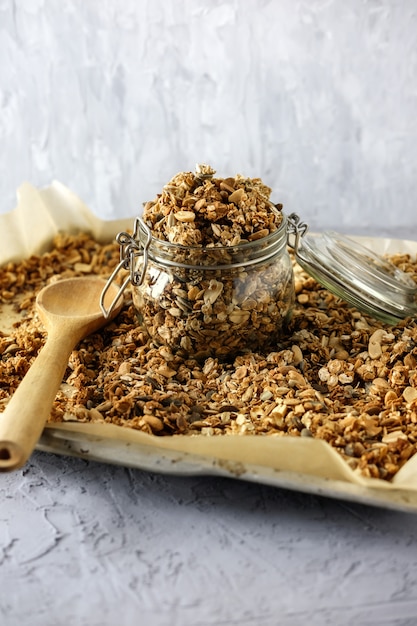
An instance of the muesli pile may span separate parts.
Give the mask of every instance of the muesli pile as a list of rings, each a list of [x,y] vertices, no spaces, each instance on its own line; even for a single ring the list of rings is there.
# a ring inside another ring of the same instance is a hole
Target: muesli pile
[[[277,230],[283,221],[282,204],[273,204],[270,200],[271,189],[263,183],[260,178],[249,178],[238,175],[234,177],[224,178],[215,177],[216,172],[211,166],[198,165],[195,172],[181,172],[174,176],[153,201],[144,204],[143,218],[157,239],[184,246],[221,247],[231,247],[258,240]]]
[[[239,175],[227,178],[215,177],[215,171],[209,166],[199,165],[195,172],[182,172],[173,177],[154,200],[145,204],[142,219],[153,236],[143,281],[140,287],[133,289],[133,301],[140,314],[140,319],[154,341],[165,345],[181,355],[192,354],[200,359],[206,356],[222,357],[245,346],[256,350],[278,337],[293,303],[293,276],[289,258],[279,252],[285,250],[286,236],[282,205],[274,205],[269,198],[272,191],[258,178],[245,178]]]
[[[232,357],[198,359],[176,353],[168,347],[155,344],[138,324],[137,314],[128,291],[124,308],[114,322],[85,340],[72,352],[66,373],[51,414],[51,422],[69,421],[107,423],[140,430],[155,436],[184,435],[220,436],[224,434],[244,435],[313,437],[326,440],[354,470],[365,476],[389,480],[417,450],[417,327],[416,320],[406,320],[392,328],[353,309],[322,287],[295,265],[295,308],[286,335],[257,352],[245,350]],[[4,266],[0,271],[0,408],[6,404],[36,356],[45,339],[45,333],[34,307],[36,294],[45,284],[65,277],[96,274],[107,278],[119,260],[118,244],[101,245],[85,234],[75,236],[57,235],[51,252]],[[417,262],[406,255],[396,255],[390,260],[417,281]]]

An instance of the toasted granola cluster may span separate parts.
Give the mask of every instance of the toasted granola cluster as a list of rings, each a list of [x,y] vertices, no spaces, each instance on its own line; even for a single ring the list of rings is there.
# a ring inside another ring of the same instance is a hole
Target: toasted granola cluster
[[[182,357],[166,346],[157,346],[137,324],[136,312],[128,296],[125,307],[114,322],[81,342],[72,353],[65,376],[52,411],[51,422],[69,421],[107,423],[140,430],[156,436],[184,435],[221,436],[225,434],[282,437],[312,437],[326,440],[354,470],[365,476],[389,480],[417,450],[417,322],[409,319],[392,328],[344,304],[295,266],[296,301],[294,315],[286,336],[256,352],[245,350],[231,359]],[[71,276],[94,274],[108,275],[118,259],[117,244],[102,246],[85,235],[58,237],[51,252],[0,268],[0,293],[1,311],[16,319],[14,327],[0,319],[0,406],[6,403],[26,372],[44,341],[45,333],[34,309],[35,294],[48,282]],[[390,259],[417,282],[417,262],[406,255],[396,255]]]
[[[172,178],[155,200],[144,204],[143,218],[156,238],[184,246],[226,246],[230,247],[263,238],[278,228],[283,219],[281,205],[274,205],[270,200],[271,189],[258,178],[245,178],[239,174],[233,178],[216,178],[214,169],[205,165],[198,165],[195,173],[180,172]]]

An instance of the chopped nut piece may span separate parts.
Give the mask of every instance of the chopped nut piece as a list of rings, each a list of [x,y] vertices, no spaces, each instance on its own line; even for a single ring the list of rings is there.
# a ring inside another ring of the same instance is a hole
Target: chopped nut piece
[[[242,200],[245,194],[244,189],[240,188],[232,192],[228,199],[230,203],[231,202],[237,204]]]
[[[152,415],[144,415],[142,419],[142,420],[145,424],[149,426],[152,432],[159,432],[163,430],[164,426],[163,422],[159,418]]]
[[[248,311],[238,310],[240,309],[235,309],[229,316],[229,320],[234,324],[239,324],[246,323],[250,317],[250,313]]]
[[[211,280],[207,288],[204,292],[203,297],[205,304],[214,304],[217,299],[223,290],[223,283],[215,280]]]
[[[407,436],[401,431],[393,431],[382,437],[382,442],[385,443],[392,443],[397,442],[399,438],[400,439],[407,440]]]
[[[377,329],[371,336],[369,341],[368,348],[368,352],[371,359],[375,359],[379,358],[382,354],[382,346],[381,344],[384,333],[384,329]]]
[[[174,216],[178,221],[183,222],[194,222],[195,218],[195,214],[193,211],[181,210],[174,213]]]
[[[294,365],[299,365],[303,360],[303,355],[301,350],[299,346],[297,345],[293,345],[291,348],[292,351],[294,355],[294,360],[293,358]]]
[[[408,403],[412,403],[416,401],[417,399],[417,388],[413,387],[406,387],[403,392],[403,396],[406,402]]]

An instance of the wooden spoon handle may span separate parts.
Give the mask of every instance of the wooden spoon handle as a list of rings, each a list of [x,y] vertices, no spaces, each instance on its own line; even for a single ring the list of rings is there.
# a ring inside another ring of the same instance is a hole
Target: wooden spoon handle
[[[40,437],[45,424],[50,414],[51,408],[60,384],[63,378],[71,351],[77,342],[76,338],[52,332],[45,344],[6,407],[5,411],[0,416],[0,471],[9,471],[21,467],[28,459]]]

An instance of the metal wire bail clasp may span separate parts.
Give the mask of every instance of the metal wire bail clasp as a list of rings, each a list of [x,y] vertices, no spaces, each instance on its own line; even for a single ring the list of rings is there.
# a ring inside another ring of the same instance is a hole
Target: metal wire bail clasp
[[[138,286],[142,284],[146,272],[148,260],[148,249],[152,239],[152,234],[149,228],[140,218],[135,218],[133,236],[125,232],[121,232],[115,237],[120,246],[120,261],[110,276],[100,296],[100,307],[105,318],[108,318],[111,314],[130,281],[134,286]],[[129,274],[121,285],[117,294],[107,309],[104,303],[105,297],[112,283],[118,274],[123,269],[129,271]],[[137,269],[138,264],[137,259],[142,256],[143,260],[139,271]],[[144,243],[141,239],[139,233],[141,231],[146,235],[146,239]]]
[[[299,251],[299,247],[301,238],[305,235],[308,229],[308,225],[300,220],[300,217],[295,213],[291,213],[287,218],[288,222],[287,237],[287,242],[289,246],[293,249],[296,255],[297,255]]]

